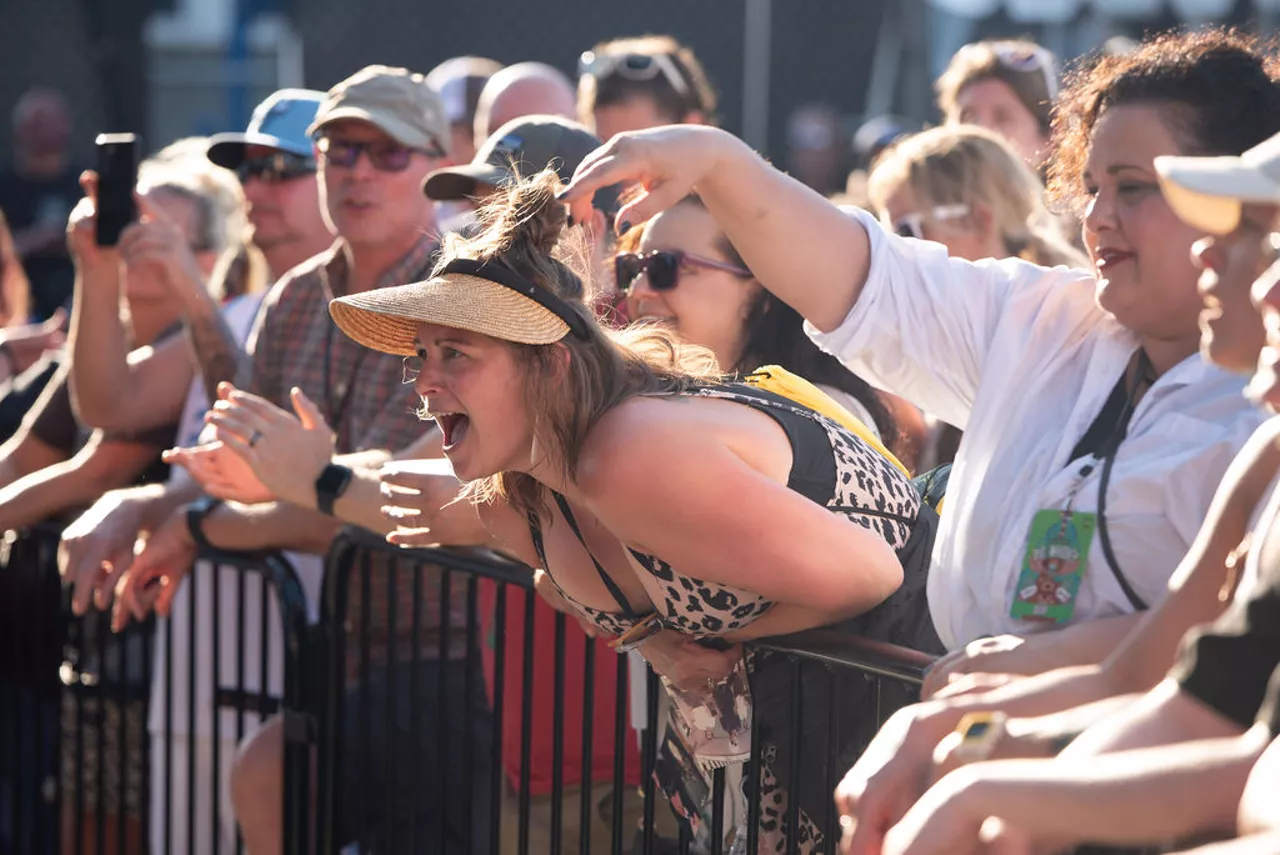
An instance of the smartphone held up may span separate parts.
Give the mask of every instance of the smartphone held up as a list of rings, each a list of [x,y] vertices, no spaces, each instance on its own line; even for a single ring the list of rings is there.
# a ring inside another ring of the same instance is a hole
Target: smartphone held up
[[[100,246],[116,246],[123,229],[138,217],[134,196],[141,143],[140,136],[130,133],[98,134],[96,141],[98,160],[98,186],[97,190],[96,243]]]

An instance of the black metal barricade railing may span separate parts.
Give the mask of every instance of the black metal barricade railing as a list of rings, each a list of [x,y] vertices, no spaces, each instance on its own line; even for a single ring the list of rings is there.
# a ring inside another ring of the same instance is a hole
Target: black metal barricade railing
[[[316,673],[322,679],[316,838],[319,852],[638,853],[699,851],[687,829],[675,823],[651,776],[658,754],[662,688],[651,670],[631,682],[628,660],[582,635],[575,622],[537,600],[530,569],[489,552],[447,549],[395,549],[371,534],[352,530],[342,533],[327,558]],[[752,768],[760,769],[766,745],[788,748],[791,759],[778,784],[823,805],[809,820],[822,836],[816,848],[790,833],[786,851],[834,851],[840,833],[830,792],[888,714],[917,695],[927,655],[821,630],[751,645],[756,662],[769,660],[775,693],[785,695],[784,714],[771,720],[758,714],[751,747]],[[756,852],[761,821],[760,775],[745,775],[738,827],[746,828],[745,852]],[[725,852],[727,771],[713,773],[707,852]],[[797,829],[801,798],[794,798],[780,822]],[[643,726],[638,757],[627,718]],[[629,704],[629,682],[642,692],[638,707]],[[566,655],[576,643],[582,655]],[[600,700],[612,702],[601,716]]]
[[[370,534],[350,529],[339,536],[328,557],[319,631],[324,683],[320,713],[318,851],[482,853],[569,851],[630,852],[638,811],[639,755],[628,722],[627,661],[583,634],[574,621],[551,611],[534,593],[529,568],[487,552],[449,549],[397,550]]]
[[[279,706],[302,708],[302,673],[295,663],[303,647],[307,614],[302,589],[291,565],[277,554],[203,553],[175,599],[171,619],[134,624],[118,635],[110,632],[108,615],[92,610],[82,618],[73,618],[57,572],[58,529],[48,526],[6,536],[0,560],[0,839],[2,855],[53,855],[127,853],[233,853],[240,849],[225,796],[231,752],[249,729]],[[292,778],[306,780],[308,750],[304,740],[288,755]],[[305,800],[305,790],[286,793],[295,805]],[[303,851],[291,840],[289,852]]]

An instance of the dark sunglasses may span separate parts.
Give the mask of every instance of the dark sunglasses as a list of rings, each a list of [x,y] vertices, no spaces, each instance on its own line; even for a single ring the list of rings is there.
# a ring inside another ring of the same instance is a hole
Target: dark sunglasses
[[[643,273],[647,274],[650,287],[656,291],[673,290],[678,284],[681,269],[700,267],[722,270],[741,277],[753,276],[749,270],[730,263],[706,258],[677,250],[672,251],[660,250],[643,255],[632,253],[623,253],[616,256],[614,262],[617,287],[622,291],[628,291],[636,278]]]
[[[420,153],[432,158],[443,157],[443,152],[437,145],[430,148],[413,148],[394,142],[381,141],[377,142],[361,142],[338,140],[328,137],[320,137],[316,142],[317,148],[330,164],[342,168],[353,168],[358,161],[361,153],[366,153],[373,167],[382,172],[395,173],[403,171],[409,166],[414,153]]]
[[[278,183],[314,174],[315,168],[314,161],[309,158],[286,152],[279,152],[268,155],[244,160],[235,170],[242,185],[255,178],[268,183]]]

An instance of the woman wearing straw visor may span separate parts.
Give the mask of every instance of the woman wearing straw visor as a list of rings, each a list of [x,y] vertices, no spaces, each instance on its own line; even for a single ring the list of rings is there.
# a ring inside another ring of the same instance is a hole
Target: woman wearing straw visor
[[[745,681],[728,681],[738,697],[724,704],[725,676],[742,673],[740,641],[827,625],[928,651],[940,649],[924,606],[925,562],[936,520],[893,459],[861,436],[784,398],[751,387],[724,383],[707,351],[680,344],[659,329],[604,332],[586,308],[583,279],[553,255],[566,219],[551,172],[517,185],[483,214],[486,230],[473,240],[452,239],[432,280],[339,298],[330,311],[341,330],[372,349],[404,355],[426,415],[440,425],[445,453],[466,490],[461,500],[456,479],[418,476],[410,489],[394,478],[383,487],[403,528],[389,537],[394,542],[490,545],[543,569],[538,588],[559,607],[582,616],[600,632],[636,643],[678,696],[696,689],[720,720],[719,742],[689,746],[700,763],[737,762],[748,744],[736,730]],[[785,694],[787,679],[771,690],[768,658],[756,656],[755,726],[765,740],[769,693]],[[824,772],[806,758],[805,773],[816,785],[799,798],[807,813],[825,810]],[[781,745],[773,768],[789,761]],[[808,840],[822,837],[807,823]]]

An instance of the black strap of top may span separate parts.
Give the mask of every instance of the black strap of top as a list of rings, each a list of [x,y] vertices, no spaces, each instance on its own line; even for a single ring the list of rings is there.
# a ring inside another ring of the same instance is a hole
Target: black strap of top
[[[739,396],[745,400],[735,401],[769,416],[784,430],[792,449],[793,459],[787,487],[820,505],[825,505],[830,501],[836,486],[837,468],[825,430],[815,418],[803,415],[805,411],[789,399],[775,393],[743,384],[731,386],[710,386],[706,388]]]
[[[631,618],[638,618],[642,616],[632,608],[625,595],[593,555],[582,534],[574,516],[564,496],[555,491],[551,491],[553,498],[573,533],[582,545],[598,573],[603,583],[615,600],[624,615]]]

